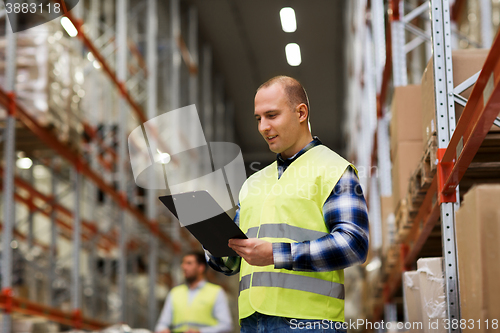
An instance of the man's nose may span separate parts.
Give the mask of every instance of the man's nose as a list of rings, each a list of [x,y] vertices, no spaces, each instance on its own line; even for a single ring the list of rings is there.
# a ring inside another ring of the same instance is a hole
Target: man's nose
[[[261,119],[260,123],[259,124],[259,131],[262,133],[270,130],[270,123],[265,120],[266,119]]]

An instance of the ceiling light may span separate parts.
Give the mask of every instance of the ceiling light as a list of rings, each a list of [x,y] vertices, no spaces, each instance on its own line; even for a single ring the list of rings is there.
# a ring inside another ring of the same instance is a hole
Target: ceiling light
[[[299,45],[295,43],[290,43],[286,45],[285,50],[287,61],[290,66],[297,66],[301,64],[301,54]]]
[[[32,165],[33,163],[31,159],[26,157],[22,158],[19,158],[16,162],[16,166],[21,169],[29,169]]]
[[[296,21],[295,12],[293,8],[289,7],[285,7],[280,10],[280,16],[282,28],[284,32],[288,32],[288,33],[296,31],[297,26]]]
[[[381,267],[381,262],[379,258],[377,257],[376,257],[367,265],[365,269],[370,272],[371,271],[373,271]]]
[[[77,36],[78,32],[77,30],[71,21],[66,17],[62,17],[60,21],[61,24],[70,37],[74,37]]]
[[[170,154],[166,153],[162,153],[159,149],[157,149],[158,155],[159,153],[158,158],[159,156],[158,161],[162,164],[168,164],[170,162],[171,158]]]

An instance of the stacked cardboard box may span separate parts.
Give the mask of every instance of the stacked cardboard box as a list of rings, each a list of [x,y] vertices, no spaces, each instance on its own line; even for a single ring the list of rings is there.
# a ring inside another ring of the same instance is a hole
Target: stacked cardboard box
[[[45,319],[41,318],[27,317],[14,314],[12,318],[12,323],[11,329],[12,333],[58,333],[60,330],[58,324],[49,322]],[[3,319],[0,314],[0,328],[3,324]]]
[[[410,85],[395,88],[392,102],[391,111],[392,117],[390,125],[391,145],[391,153],[393,165],[392,169],[393,203],[396,209],[401,199],[405,198],[407,193],[409,180],[412,174],[422,157],[422,134],[421,130],[422,122],[421,89],[420,85]]]
[[[409,332],[421,332],[420,326],[423,321],[420,291],[420,273],[417,271],[409,271],[403,273],[403,282],[404,304],[405,312],[407,321],[410,323],[410,328]]]
[[[443,269],[443,262],[442,258],[422,258],[417,261],[417,270],[419,273],[420,297],[421,302],[422,320],[423,332],[430,333],[443,333],[447,332],[445,324],[445,319],[447,319],[447,307],[444,284],[445,285]]]
[[[434,80],[433,63],[432,58],[428,63],[423,75],[421,84],[422,88],[422,135],[424,148],[430,138],[436,132],[435,105]],[[482,69],[489,51],[488,49],[468,49],[464,50],[456,50],[452,52],[453,74],[454,87],[458,85]],[[455,120],[457,123],[463,111],[463,107],[455,103]],[[472,86],[460,94],[465,98],[469,98],[473,88]],[[493,131],[499,131],[498,127],[494,126],[490,129]]]
[[[474,321],[473,327],[469,325],[464,331],[479,332],[492,332],[497,331],[491,327],[492,320],[500,318],[500,284],[498,284],[500,253],[500,208],[498,204],[500,196],[500,185],[496,184],[475,186],[465,194],[463,203],[456,215],[456,230],[459,276],[459,283],[461,311],[461,318]]]
[[[382,249],[381,247],[382,256],[386,256],[390,246],[394,243],[395,239],[395,229],[393,197],[391,196],[389,197],[381,197],[381,218],[382,240]]]
[[[422,258],[417,261],[418,270],[403,273],[404,303],[405,311],[408,321],[407,326],[410,332],[418,332],[435,333],[446,332],[445,325],[445,320],[447,317],[447,306],[444,289],[443,262],[442,258]]]
[[[53,129],[59,140],[68,144],[77,150],[80,145],[83,128],[80,119],[79,102],[85,93],[81,87],[84,81],[83,68],[83,61],[80,53],[72,47],[72,41],[65,37],[61,26],[55,20],[36,27],[17,33],[16,72],[15,90],[18,103],[42,126]],[[0,68],[5,74],[6,58],[6,37],[0,37]],[[0,74],[0,85],[5,86],[5,76]],[[5,109],[0,112],[0,120],[5,118]]]

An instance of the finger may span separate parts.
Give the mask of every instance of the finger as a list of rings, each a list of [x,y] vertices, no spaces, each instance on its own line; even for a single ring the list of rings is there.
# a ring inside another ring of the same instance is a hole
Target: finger
[[[246,240],[242,239],[229,239],[229,244],[233,244],[237,245],[242,246],[245,244]]]
[[[238,249],[242,250],[248,248],[246,245],[232,244],[228,244],[229,247],[233,249]]]
[[[244,245],[234,244],[228,244],[228,246],[234,249],[236,248],[243,249],[248,247]]]
[[[241,251],[239,251],[235,249],[235,251],[237,254],[239,256],[246,260],[245,255],[246,254]]]
[[[243,248],[236,247],[232,247],[232,248],[239,256],[244,257],[242,256],[246,255],[246,253]]]
[[[246,248],[242,247],[233,247],[232,249],[239,255],[242,257],[245,256],[247,256],[248,252]]]

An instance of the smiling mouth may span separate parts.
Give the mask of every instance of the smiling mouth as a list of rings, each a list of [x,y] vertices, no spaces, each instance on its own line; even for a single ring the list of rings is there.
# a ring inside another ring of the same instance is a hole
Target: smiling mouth
[[[274,140],[277,136],[278,135],[273,135],[275,136],[267,136],[266,138],[268,142],[270,142]]]

